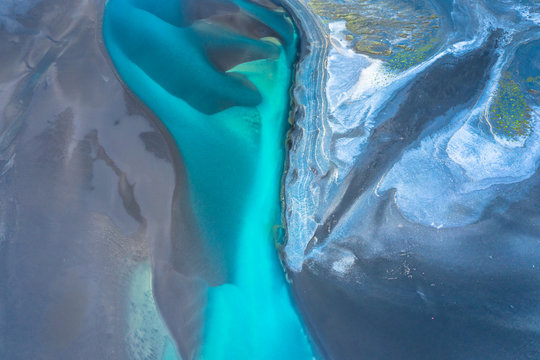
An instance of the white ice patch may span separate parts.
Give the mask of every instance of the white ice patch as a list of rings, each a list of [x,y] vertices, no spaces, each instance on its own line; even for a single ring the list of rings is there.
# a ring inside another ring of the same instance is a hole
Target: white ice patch
[[[342,163],[348,164],[352,164],[355,160],[355,156],[359,153],[359,149],[364,142],[361,138],[357,137],[351,138],[339,138],[335,141],[334,145],[335,153],[336,158]]]
[[[383,62],[379,60],[370,59],[371,63],[361,71],[360,77],[354,87],[354,90],[352,95],[353,99],[358,99],[363,98],[367,96],[372,95],[376,92],[378,88],[385,84],[384,80],[387,75],[384,69]]]
[[[536,3],[538,4],[527,5],[523,4],[515,5],[514,8],[520,15],[524,20],[529,21],[533,23],[538,26],[539,24],[540,26],[540,4]]]
[[[327,70],[329,74],[326,86],[326,94],[329,110],[333,112],[346,101],[351,99],[358,82],[361,81],[362,72],[370,65],[370,59],[366,56],[355,54],[352,50],[344,48],[338,49],[332,47],[329,53]]]
[[[400,160],[396,163],[379,184],[377,193],[396,188],[396,204],[405,217],[415,222],[436,228],[462,226],[478,220],[485,208],[493,199],[502,193],[492,186],[522,182],[534,174],[540,164],[540,121],[536,121],[533,133],[527,140],[523,147],[507,147],[497,141],[490,132],[484,132],[474,124],[478,120],[473,118],[460,125],[456,119],[453,125],[423,139],[418,147],[405,152]]]
[[[340,37],[342,34],[346,29],[346,21],[342,20],[344,21],[339,21],[333,22],[328,24],[330,31],[331,35],[335,37]]]
[[[536,171],[540,157],[540,121],[535,119],[536,124],[533,132],[521,147],[509,147],[498,141],[490,134],[483,133],[478,129],[467,124],[461,128],[453,135],[448,144],[446,150],[450,159],[464,169],[467,176],[471,179],[471,183],[466,186],[467,190],[481,189],[497,183],[510,183],[522,181],[531,176]]]
[[[368,137],[375,125],[373,121],[385,102],[396,87],[387,87],[391,82],[391,75],[386,72],[382,61],[355,52],[334,38],[333,45],[329,52],[327,70],[329,75],[326,86],[326,97],[330,116],[327,120],[332,133],[336,135],[343,134],[355,129],[362,129],[362,135],[358,135],[353,138],[347,137],[339,138],[333,143],[331,156],[337,161],[339,183],[351,169],[357,156],[361,153]],[[332,28],[341,29],[338,25],[332,24]]]
[[[347,255],[336,261],[332,263],[332,270],[336,272],[340,275],[344,275],[349,272],[354,265],[356,258],[354,255],[350,254],[351,255]]]

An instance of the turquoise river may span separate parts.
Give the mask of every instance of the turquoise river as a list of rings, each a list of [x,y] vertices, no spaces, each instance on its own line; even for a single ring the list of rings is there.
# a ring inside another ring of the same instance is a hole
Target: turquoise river
[[[189,197],[203,249],[212,261],[210,265],[217,276],[199,275],[207,285],[203,307],[201,342],[185,356],[206,359],[312,359],[313,354],[302,323],[295,309],[279,259],[276,243],[282,226],[280,192],[285,155],[285,139],[289,127],[290,91],[298,41],[296,32],[288,15],[280,8],[245,1],[111,0],[107,4],[103,27],[105,45],[120,76],[129,87],[162,121],[174,138],[184,163],[189,183]],[[164,352],[163,359],[180,359],[171,349]]]

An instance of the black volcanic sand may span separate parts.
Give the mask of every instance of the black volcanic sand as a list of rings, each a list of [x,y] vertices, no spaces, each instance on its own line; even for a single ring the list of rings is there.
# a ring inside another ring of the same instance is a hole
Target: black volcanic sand
[[[23,3],[6,16],[13,21],[7,26],[0,25],[0,110],[0,273],[0,359],[26,359],[128,359],[126,316],[130,307],[126,295],[133,270],[142,264],[149,264],[151,254],[163,287],[174,290],[174,277],[170,275],[170,249],[176,237],[195,238],[189,207],[185,206],[185,175],[174,143],[146,108],[124,90],[99,42],[104,2],[45,0],[26,10]],[[161,295],[162,303],[173,303],[169,296],[179,297],[173,290],[167,290]],[[175,229],[170,227],[174,215]]]
[[[314,256],[305,261],[301,273],[290,272],[296,301],[322,356],[329,359],[426,360],[475,360],[540,359],[539,305],[540,203],[540,171],[518,185],[527,191],[525,199],[511,203],[502,196],[494,200],[476,223],[456,228],[437,228],[418,225],[405,219],[395,203],[395,191],[374,195],[373,190],[377,182],[410,146],[417,146],[417,139],[446,126],[444,113],[455,113],[475,103],[485,89],[492,66],[496,60],[501,32],[494,31],[484,46],[461,57],[444,56],[419,75],[412,83],[388,102],[393,113],[374,130],[366,147],[345,182],[344,191],[335,198],[339,201],[316,232],[317,241],[310,242],[305,254]],[[345,275],[333,268],[333,259],[343,259],[344,254],[350,255],[354,262]],[[512,192],[511,186],[498,185],[496,192]],[[359,204],[370,204],[361,210]]]
[[[356,257],[355,268],[345,277],[341,277],[319,263],[308,260],[300,273],[292,273],[293,288],[298,304],[305,316],[305,321],[322,354],[329,359],[405,359],[426,360],[437,359],[460,360],[488,359],[499,360],[516,359],[523,360],[540,358],[540,341],[537,322],[532,319],[538,318],[539,277],[537,268],[540,243],[531,244],[527,239],[535,238],[540,230],[540,220],[538,199],[540,195],[540,173],[538,172],[522,184],[530,190],[530,197],[515,203],[502,214],[497,208],[503,200],[496,201],[479,222],[459,229],[436,229],[415,225],[404,220],[393,202],[393,193],[387,194],[358,226],[358,236],[354,243],[343,243],[326,247],[326,253],[349,251]],[[376,256],[372,254],[370,240],[378,232],[386,235],[384,252]],[[395,227],[396,222],[404,225],[399,228]]]
[[[462,360],[485,359],[501,360],[514,359],[538,359],[540,355],[537,344],[538,336],[532,331],[515,329],[486,320],[476,318],[478,309],[474,307],[475,280],[485,284],[487,279],[483,277],[476,279],[468,277],[456,282],[456,274],[449,270],[422,268],[427,271],[434,270],[440,280],[446,276],[448,294],[457,289],[465,295],[471,295],[466,307],[458,300],[444,299],[448,304],[432,312],[426,311],[427,307],[418,296],[411,298],[406,295],[415,292],[391,293],[378,293],[366,286],[363,291],[358,290],[358,284],[341,283],[325,270],[305,266],[301,273],[294,274],[292,278],[299,305],[308,316],[305,320],[312,335],[318,343],[320,352],[328,359],[378,359],[382,360],[405,359],[425,360],[438,359],[458,359]],[[509,277],[490,284],[493,294],[503,299],[508,296],[508,291],[514,291],[517,298],[533,285],[517,281],[518,276]],[[394,282],[392,286],[399,287],[405,285]]]
[[[326,252],[350,250],[356,258],[355,266],[347,277],[338,276],[316,262],[308,261],[300,273],[291,273],[296,300],[305,315],[306,323],[322,354],[331,359],[443,359],[456,360],[491,359],[495,360],[540,358],[540,341],[537,322],[530,320],[538,317],[538,272],[532,264],[538,264],[540,242],[533,245],[513,240],[512,235],[525,239],[533,237],[540,231],[539,205],[537,200],[540,195],[540,173],[536,174],[522,185],[531,188],[530,198],[515,203],[503,215],[495,211],[486,213],[483,220],[460,229],[457,234],[455,229],[439,230],[420,226],[404,221],[392,200],[393,194],[386,196],[379,205],[378,214],[370,214],[359,227],[359,235],[354,245],[344,243],[326,248]],[[371,255],[369,239],[373,237],[373,223],[387,236],[386,251],[378,256]],[[405,225],[397,230],[393,224],[400,222]],[[422,239],[432,239],[427,245]],[[379,215],[385,221],[378,221]]]

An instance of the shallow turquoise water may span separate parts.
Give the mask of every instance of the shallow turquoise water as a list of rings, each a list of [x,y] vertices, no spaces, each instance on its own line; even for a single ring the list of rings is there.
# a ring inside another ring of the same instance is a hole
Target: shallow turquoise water
[[[179,360],[180,358],[173,343],[170,335],[157,309],[152,292],[152,277],[150,264],[147,262],[143,262],[136,267],[132,273],[129,285],[129,293],[127,299],[129,304],[126,316],[127,320],[126,343],[129,356],[134,360],[143,360],[152,358],[157,354],[162,354],[162,360]]]
[[[313,356],[301,322],[293,306],[275,246],[274,231],[281,223],[280,186],[284,160],[284,139],[288,128],[289,94],[296,48],[296,35],[293,27],[284,15],[244,1],[235,1],[240,9],[246,10],[250,17],[273,29],[281,41],[273,37],[258,38],[237,32],[228,25],[213,22],[213,18],[194,20],[186,15],[193,8],[178,6],[176,1],[126,0],[109,0],[104,21],[104,35],[106,46],[119,73],[130,88],[151,108],[170,130],[181,152],[189,179],[191,201],[206,250],[225,280],[208,290],[202,346],[197,353],[205,359],[309,359]],[[233,49],[246,50],[248,62],[241,61],[226,71],[217,71],[216,60],[206,55],[229,56],[227,43]],[[173,358],[168,350],[164,358]]]

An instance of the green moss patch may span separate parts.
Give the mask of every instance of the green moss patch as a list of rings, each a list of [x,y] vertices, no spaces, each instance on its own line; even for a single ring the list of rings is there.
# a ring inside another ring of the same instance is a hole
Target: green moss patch
[[[516,140],[521,137],[527,136],[531,134],[533,130],[532,126],[531,109],[528,105],[525,98],[525,92],[517,82],[513,80],[510,73],[504,73],[499,82],[499,87],[495,94],[489,110],[489,117],[494,129],[498,135],[502,135],[511,140]]]
[[[321,17],[324,23],[331,21],[345,21],[346,27],[346,39],[352,42],[354,51],[389,61],[389,68],[396,71],[403,70],[425,59],[436,44],[434,36],[439,26],[439,18],[430,7],[413,7],[410,3],[399,1],[392,1],[384,0],[380,1],[358,0],[345,3],[328,0],[310,0],[309,5],[314,12]]]
[[[408,47],[404,48],[400,47],[402,50],[393,54],[386,64],[388,68],[392,71],[402,71],[425,60],[437,44],[437,38],[432,38],[417,46],[419,47],[413,48]]]

